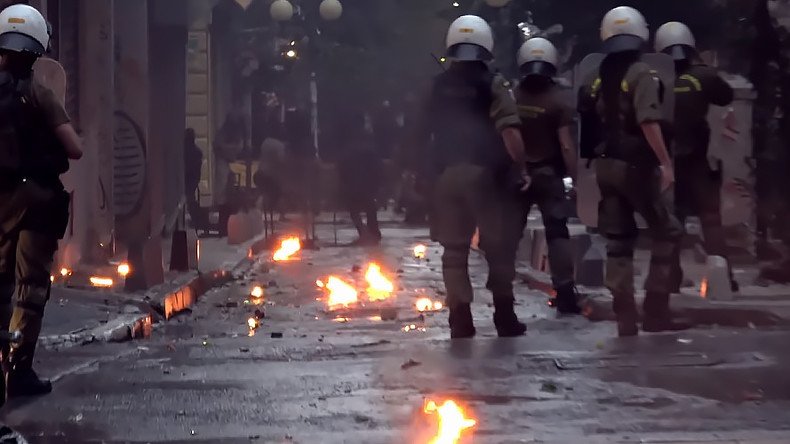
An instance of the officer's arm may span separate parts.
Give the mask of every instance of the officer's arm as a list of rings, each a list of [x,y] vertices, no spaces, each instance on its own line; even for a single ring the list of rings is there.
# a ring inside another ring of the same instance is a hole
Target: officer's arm
[[[727,81],[722,78],[712,67],[702,78],[702,88],[709,102],[714,105],[721,106],[728,106],[734,101],[734,91]]]
[[[562,156],[568,173],[575,181],[577,175],[577,149],[572,130],[573,116],[571,109],[561,105],[559,111],[559,123],[558,136],[560,143]]]
[[[524,143],[519,128],[521,124],[518,112],[518,108],[514,97],[508,83],[504,78],[497,76],[494,80],[492,87],[493,99],[490,112],[493,120],[502,137],[507,150],[512,159],[519,165],[525,165],[526,159]]]
[[[672,162],[667,149],[660,124],[664,117],[662,112],[660,99],[661,81],[656,75],[648,72],[644,72],[637,77],[634,93],[634,105],[638,121],[645,137],[647,141],[655,153],[662,167],[672,169]]]
[[[77,160],[81,159],[83,155],[82,144],[81,140],[71,123],[67,123],[59,126],[55,129],[55,133],[65,149],[68,159]]]

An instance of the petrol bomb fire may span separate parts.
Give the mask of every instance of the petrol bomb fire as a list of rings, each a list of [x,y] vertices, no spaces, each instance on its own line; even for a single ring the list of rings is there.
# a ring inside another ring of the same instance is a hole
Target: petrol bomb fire
[[[413,252],[414,257],[418,259],[424,259],[427,253],[427,248],[425,245],[419,244],[414,247]]]
[[[280,262],[289,260],[301,250],[301,242],[299,238],[295,237],[289,237],[281,242],[280,246],[277,251],[273,254],[273,260],[276,262]]]
[[[429,440],[427,444],[456,444],[460,442],[462,435],[467,434],[478,422],[474,419],[466,417],[467,413],[454,400],[447,400],[439,406],[436,401],[430,400],[426,400],[423,411],[428,416],[436,419],[438,428],[436,435]]]
[[[122,278],[126,278],[131,272],[131,268],[129,264],[127,263],[122,263],[118,265],[117,270],[118,275],[122,277]]]
[[[393,283],[383,274],[380,266],[374,263],[371,263],[366,271],[365,278],[368,284],[367,293],[370,301],[373,302],[389,299],[394,289]]]
[[[92,286],[99,288],[110,288],[114,286],[114,281],[110,278],[104,277],[92,276],[88,279]]]
[[[60,274],[62,277],[66,277],[72,274],[71,270],[65,267],[64,267],[60,269]]]
[[[316,283],[318,287],[326,290],[328,294],[327,304],[330,310],[342,307],[348,307],[357,303],[358,301],[358,292],[353,286],[334,276],[330,276],[325,283],[319,280]]]
[[[260,286],[256,286],[251,290],[250,295],[251,297],[257,299],[263,298],[264,294],[264,289]]]
[[[421,298],[416,301],[415,306],[418,312],[423,312],[438,311],[443,309],[443,304],[437,301],[433,301],[429,298]]]

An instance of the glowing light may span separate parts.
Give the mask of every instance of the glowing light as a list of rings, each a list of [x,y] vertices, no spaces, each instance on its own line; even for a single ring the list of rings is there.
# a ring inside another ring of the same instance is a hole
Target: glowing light
[[[445,57],[441,57],[440,60],[440,62],[445,63],[447,60],[447,58]]]
[[[370,321],[377,322],[382,321],[382,317],[377,315],[378,316],[372,316],[368,317],[369,322]]]
[[[708,282],[707,278],[704,278],[701,283],[700,290],[700,294],[702,298],[707,298],[708,288]]]
[[[413,250],[414,257],[418,259],[422,259],[425,258],[427,251],[427,247],[424,245],[419,244],[421,245],[416,245]]]
[[[456,7],[460,7],[460,4],[458,2],[454,2],[453,1],[452,6],[458,8]]]
[[[365,278],[368,284],[367,292],[369,299],[373,302],[388,299],[394,290],[394,285],[383,274],[379,265],[374,263],[369,265],[365,275]]]
[[[330,276],[325,284],[319,286],[320,288],[324,288],[329,291],[329,296],[327,300],[327,304],[330,309],[335,309],[341,307],[346,307],[358,303],[358,292],[354,287],[334,276]]]
[[[455,402],[451,400],[447,400],[440,407],[434,400],[427,400],[423,410],[425,414],[434,417],[438,417],[438,430],[436,436],[429,441],[429,444],[457,444],[461,439],[463,434],[477,424],[476,420],[471,418],[467,418],[463,409]]]
[[[50,277],[50,281],[53,282],[54,282],[55,278],[52,274]]]
[[[443,304],[437,301],[433,301],[428,298],[421,298],[417,300],[415,305],[417,310],[420,312],[434,311],[438,311],[443,308]]]
[[[260,286],[255,286],[252,290],[250,294],[253,298],[262,298],[264,295],[264,291],[262,287]]]
[[[117,272],[121,277],[126,278],[131,272],[131,268],[129,264],[127,263],[120,263],[117,268]]]
[[[295,58],[297,57],[297,53],[295,50],[291,49],[292,50],[289,50],[285,53],[286,57],[291,58]]]
[[[111,278],[92,276],[88,279],[93,287],[107,288],[111,287],[115,284]]]
[[[65,277],[71,274],[71,272],[67,267],[66,269],[65,267],[60,269],[60,275],[63,277]]]
[[[258,320],[253,317],[251,317],[247,320],[247,324],[249,328],[249,329],[253,330],[259,327],[259,323]]]
[[[285,239],[281,243],[279,249],[275,252],[273,256],[273,260],[277,262],[286,261],[290,259],[297,253],[301,250],[301,243],[299,239],[300,238],[293,237]]]

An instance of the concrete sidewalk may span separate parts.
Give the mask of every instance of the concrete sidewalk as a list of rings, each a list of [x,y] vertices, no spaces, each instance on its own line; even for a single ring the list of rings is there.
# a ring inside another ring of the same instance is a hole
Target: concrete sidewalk
[[[67,288],[58,284],[53,285],[52,295],[47,307],[40,342],[44,347],[57,349],[99,341],[117,342],[149,335],[154,324],[192,306],[200,294],[225,278],[241,263],[247,260],[249,247],[259,238],[251,240],[240,245],[228,245],[226,238],[205,238],[200,240],[201,255],[197,272],[165,272],[165,282],[147,290],[133,293],[99,289]],[[170,243],[168,239],[163,244],[164,269],[169,269]]]

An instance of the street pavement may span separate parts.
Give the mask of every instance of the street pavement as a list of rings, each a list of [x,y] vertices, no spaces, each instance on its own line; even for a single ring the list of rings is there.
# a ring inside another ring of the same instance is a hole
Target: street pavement
[[[594,323],[580,317],[558,319],[546,303],[545,294],[518,283],[519,314],[530,326],[526,338],[497,339],[491,320],[491,297],[485,290],[485,264],[476,253],[472,258],[472,273],[478,297],[473,310],[479,333],[474,340],[449,341],[446,311],[420,315],[413,306],[419,296],[442,300],[440,249],[428,241],[427,230],[385,224],[383,246],[371,249],[332,246],[331,226],[320,226],[319,237],[326,241],[320,250],[304,251],[297,261],[273,264],[262,256],[227,285],[208,292],[191,310],[155,327],[151,338],[118,344],[96,343],[56,350],[42,350],[37,364],[42,374],[56,378],[55,391],[47,397],[14,401],[3,409],[1,420],[34,443],[427,443],[432,424],[422,410],[425,399],[456,400],[478,421],[466,443],[554,442],[559,443],[737,443],[790,443],[790,330],[780,327],[729,328],[712,326],[675,334],[643,335],[637,338],[617,339],[612,322]],[[315,281],[333,274],[350,282],[361,282],[365,265],[376,260],[397,286],[394,299],[343,312],[330,312]],[[265,304],[258,306],[243,302],[254,285],[265,286]],[[246,323],[256,309],[266,313],[252,337]],[[427,259],[415,260],[411,248],[418,243],[428,244]],[[339,237],[342,242],[350,240],[353,232],[344,226]],[[398,320],[381,320],[383,307],[384,319],[394,308]]]

